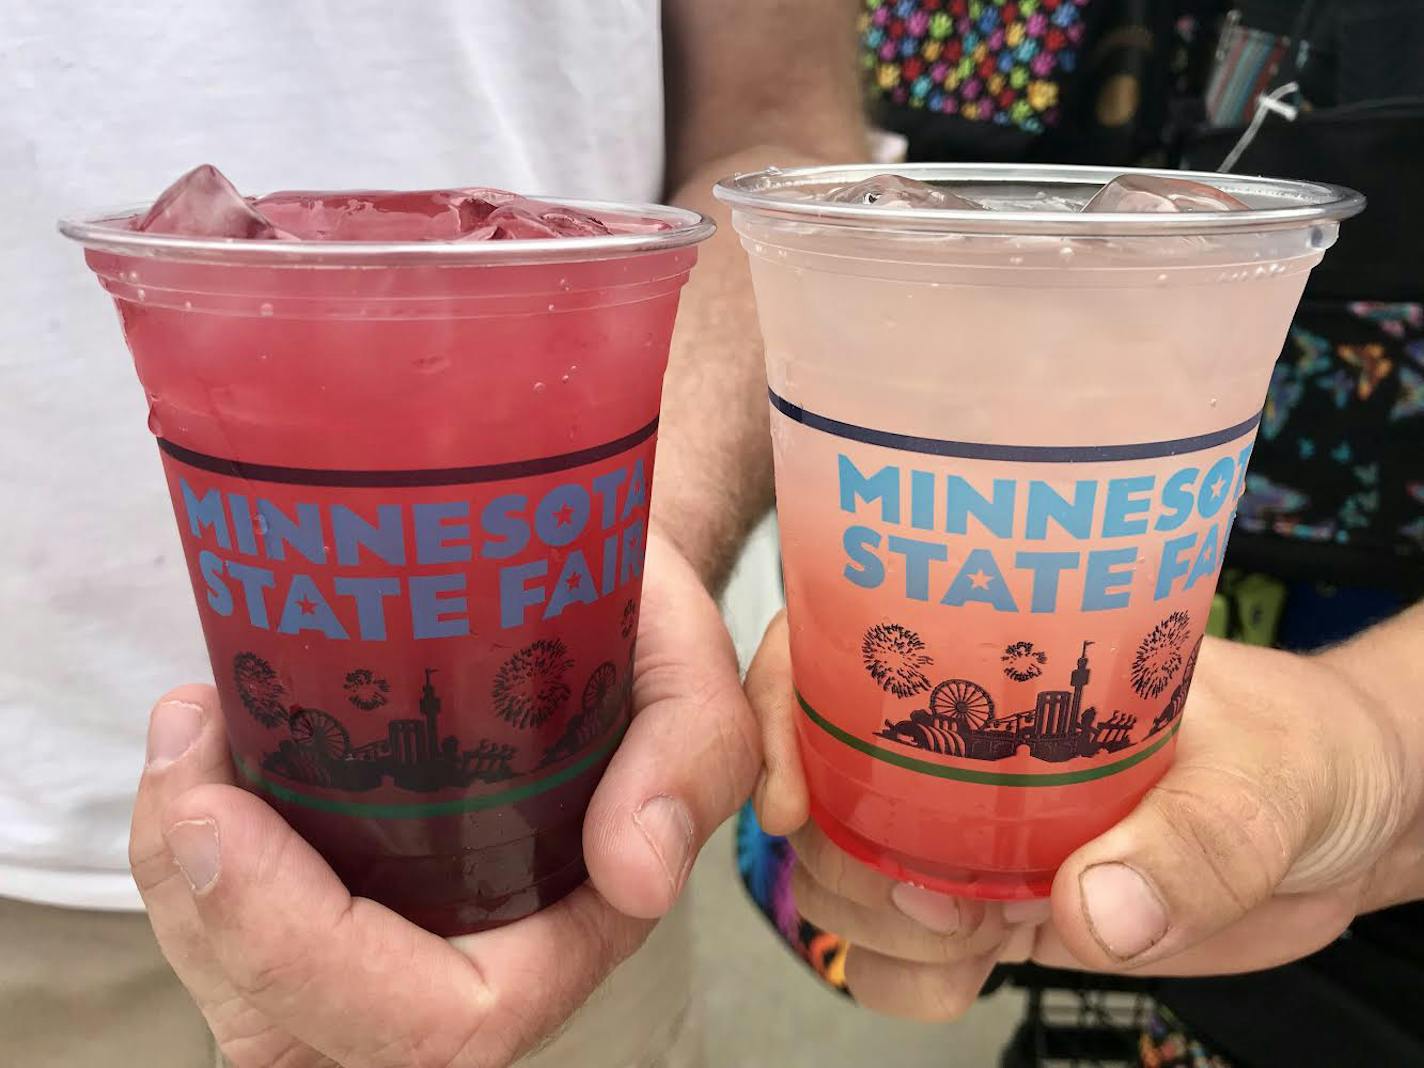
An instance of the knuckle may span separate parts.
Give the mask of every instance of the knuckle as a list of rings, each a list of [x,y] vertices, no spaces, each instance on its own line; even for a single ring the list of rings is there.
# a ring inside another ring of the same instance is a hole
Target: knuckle
[[[150,895],[169,880],[180,874],[169,850],[161,838],[152,843],[142,843],[136,833],[129,841],[128,862],[136,885],[141,895]]]
[[[242,954],[237,960],[227,962],[227,972],[234,985],[244,996],[257,1002],[276,999],[284,1003],[299,1001],[311,978],[308,956],[300,946],[287,942],[264,942],[259,950],[248,940],[251,952]]]
[[[951,973],[932,985],[933,989],[927,1000],[933,1018],[940,1021],[951,1022],[959,1019],[965,1015],[974,1002],[978,991],[969,989],[962,981],[957,981]]]
[[[1184,777],[1179,784],[1155,787],[1153,799],[1161,824],[1174,839],[1179,852],[1204,861],[1215,879],[1243,907],[1268,895],[1288,870],[1295,851],[1293,821],[1286,811],[1295,804],[1292,795],[1276,792],[1233,771],[1216,769]]]

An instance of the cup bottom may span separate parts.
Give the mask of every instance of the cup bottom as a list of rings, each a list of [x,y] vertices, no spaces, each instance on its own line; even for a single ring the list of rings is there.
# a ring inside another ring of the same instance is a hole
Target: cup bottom
[[[816,824],[834,844],[859,861],[901,882],[908,882],[935,891],[960,897],[987,900],[1027,900],[1048,898],[1057,869],[1030,871],[983,870],[952,866],[928,858],[918,857],[873,842],[851,829],[813,801],[811,805],[811,815]]]
[[[541,798],[541,810],[518,813],[507,808],[424,819],[366,819],[323,812],[284,801],[256,788],[256,792],[322,855],[353,895],[374,900],[430,932],[447,938],[487,930],[518,921],[563,899],[588,879],[582,849],[583,815],[602,766]],[[544,826],[529,826],[537,816]]]

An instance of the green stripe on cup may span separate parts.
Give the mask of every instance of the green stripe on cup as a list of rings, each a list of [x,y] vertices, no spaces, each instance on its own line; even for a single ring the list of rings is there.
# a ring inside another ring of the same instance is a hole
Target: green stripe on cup
[[[930,762],[880,746],[852,735],[828,720],[813,708],[798,690],[796,695],[802,709],[809,720],[836,740],[873,758],[905,769],[940,778],[985,785],[1023,787],[1055,787],[1073,785],[1108,777],[1127,770],[1151,757],[1165,746],[1181,726],[1180,717],[1162,737],[1143,750],[1115,762],[1075,771],[1039,774],[1025,773],[1005,773],[967,769]]]
[[[489,809],[518,803],[558,787],[577,777],[611,753],[618,745],[626,731],[626,726],[614,732],[607,740],[572,764],[545,778],[497,792],[442,801],[407,804],[384,804],[346,801],[304,794],[265,778],[258,769],[234,753],[234,761],[240,773],[260,790],[282,801],[322,811],[374,819],[422,818]]]

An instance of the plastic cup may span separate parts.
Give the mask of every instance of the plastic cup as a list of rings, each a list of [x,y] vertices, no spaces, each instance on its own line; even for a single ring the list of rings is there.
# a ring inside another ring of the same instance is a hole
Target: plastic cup
[[[1124,817],[1168,767],[1273,365],[1309,274],[1363,199],[1347,190],[1296,182],[1191,174],[1247,202],[1248,211],[1180,214],[1089,214],[1064,209],[1123,171],[1076,168],[920,165],[897,172],[990,204],[995,210],[891,209],[825,202],[826,191],[871,177],[877,168],[818,168],[737,176],[718,185],[750,259],[765,342],[799,734],[815,822],[844,850],[896,878],[964,896],[1005,899],[1044,896],[1068,854]]]
[[[367,243],[213,240],[142,234],[128,228],[129,211],[62,223],[115,303],[147,397],[241,782],[277,809],[325,857],[350,888],[445,936],[501,925],[555,902],[585,880],[581,833],[586,806],[629,721],[633,648],[661,387],[680,290],[712,225],[698,214],[669,208],[572,202],[576,207],[652,217],[669,228],[645,234],[535,241]]]

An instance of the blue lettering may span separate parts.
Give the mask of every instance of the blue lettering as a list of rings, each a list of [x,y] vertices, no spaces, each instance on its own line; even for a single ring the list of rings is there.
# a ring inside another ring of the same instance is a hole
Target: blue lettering
[[[1203,478],[1197,501],[1197,512],[1203,518],[1210,518],[1216,515],[1226,503],[1232,486],[1235,472],[1235,461],[1230,457],[1223,457],[1214,463]]]
[[[878,588],[883,584],[885,575],[884,566],[878,556],[867,547],[879,548],[882,535],[867,526],[856,525],[846,528],[843,537],[843,546],[849,560],[843,571],[844,577],[853,584],[868,589]]]
[[[259,498],[256,503],[264,535],[265,554],[269,559],[281,561],[286,559],[286,546],[290,544],[310,563],[325,564],[327,555],[322,529],[320,510],[316,504],[300,503],[295,505],[297,520],[292,520],[279,506],[268,500]]]
[[[641,577],[645,547],[643,522],[641,519],[630,523],[623,533],[623,547],[620,568],[619,586],[626,584],[632,578]]]
[[[1151,505],[1150,493],[1156,482],[1154,475],[1111,479],[1107,485],[1102,533],[1106,539],[1139,535],[1148,531],[1148,519],[1133,519],[1129,517],[1149,512]]]
[[[537,507],[535,517],[535,529],[542,542],[550,547],[559,547],[567,545],[579,537],[586,525],[590,514],[591,502],[590,494],[585,487],[577,483],[568,483],[556,487],[544,496]]]
[[[320,631],[325,637],[336,640],[348,640],[348,635],[311,577],[305,574],[296,574],[292,577],[277,631],[286,634],[294,634],[309,630]]]
[[[926,531],[934,531],[934,505],[936,478],[933,473],[922,471],[910,471],[911,526],[916,529]]]
[[[601,593],[605,595],[612,593],[615,585],[619,537],[617,533],[606,536],[603,546],[602,572],[603,578]]]
[[[602,528],[606,530],[611,528],[616,521],[617,490],[627,478],[627,473],[622,467],[592,478],[592,484],[595,493],[599,495],[602,507]]]
[[[374,526],[346,506],[334,503],[330,509],[330,518],[338,565],[347,566],[358,566],[360,562],[360,550],[364,547],[385,563],[398,566],[405,565],[405,550],[401,511],[398,505],[381,505],[377,507],[377,521]]]
[[[486,559],[505,559],[518,554],[528,545],[531,535],[529,524],[520,515],[528,506],[527,496],[520,494],[510,494],[495,498],[486,505],[481,514],[481,523],[486,539],[482,545],[481,556]]]
[[[384,597],[398,595],[400,591],[400,581],[393,577],[379,578],[339,577],[334,579],[333,584],[336,594],[352,597],[356,602],[360,640],[384,641],[387,635],[384,611]]]
[[[1037,614],[1056,612],[1060,576],[1063,571],[1079,568],[1081,556],[1080,552],[1018,552],[1015,558],[1015,568],[1033,570],[1031,612]]]
[[[215,489],[209,490],[200,501],[185,479],[180,477],[180,488],[192,536],[200,541],[203,537],[202,528],[211,527],[220,548],[230,549],[231,544],[226,517],[219,492]]]
[[[950,475],[946,484],[946,532],[954,534],[967,534],[967,520],[970,513],[988,530],[999,538],[1012,537],[1016,483],[1009,479],[997,479],[993,480],[992,501],[982,495],[961,476]]]
[[[467,599],[463,594],[467,586],[466,575],[456,573],[428,576],[414,576],[408,579],[413,633],[416,639],[433,639],[465,636],[470,633]],[[456,592],[460,596],[442,596]]]
[[[242,585],[244,598],[250,624],[258,629],[268,629],[270,625],[263,590],[275,587],[275,576],[272,570],[242,564],[229,560],[226,565],[227,573]]]
[[[900,473],[898,467],[886,466],[869,478],[865,477],[850,458],[843,454],[838,454],[838,463],[840,506],[843,511],[854,514],[858,511],[857,499],[867,504],[880,500],[881,521],[897,525],[900,521]]]
[[[905,597],[916,600],[929,601],[929,564],[931,560],[948,561],[948,552],[945,545],[891,535],[887,543],[888,552],[901,554],[905,559]]]
[[[1163,545],[1158,568],[1158,575],[1154,593],[1154,601],[1160,601],[1171,593],[1176,580],[1188,573],[1190,562],[1181,558],[1182,553],[1194,546],[1198,537],[1195,532],[1166,541]]]
[[[472,557],[469,526],[467,522],[446,523],[447,520],[467,520],[469,516],[469,503],[465,501],[414,504],[411,509],[414,524],[417,562],[421,565],[469,561]]]
[[[1017,607],[992,553],[986,549],[976,549],[970,552],[940,603],[951,606],[960,606],[970,601],[991,604],[997,612],[1017,612]]]
[[[1233,501],[1239,500],[1245,491],[1245,481],[1249,460],[1253,452],[1254,440],[1239,453],[1237,460],[1237,478],[1233,493]]]
[[[646,505],[647,494],[643,460],[639,458],[634,464],[628,494],[620,518],[620,522],[628,519],[636,507]]]
[[[598,597],[593,578],[582,551],[575,549],[570,553],[553,587],[552,594],[542,617],[546,621],[558,617],[567,606],[574,603],[589,604],[594,603]]]
[[[232,596],[221,576],[223,572],[223,561],[211,550],[202,550],[199,554],[200,571],[207,585],[207,600],[210,606],[219,616],[231,616],[234,606]]]
[[[1074,485],[1074,496],[1071,504],[1048,483],[1036,480],[1029,483],[1024,537],[1029,540],[1044,540],[1047,536],[1047,524],[1050,519],[1077,541],[1090,538],[1096,499],[1097,483],[1093,481],[1077,481]]]
[[[1219,549],[1220,545],[1219,532],[1217,526],[1211,526],[1207,532],[1184,586],[1184,590],[1190,590],[1199,579],[1214,574],[1219,564]]]
[[[1126,607],[1130,600],[1130,589],[1113,592],[1121,587],[1130,587],[1133,579],[1133,565],[1137,560],[1137,551],[1134,547],[1108,550],[1095,550],[1088,554],[1085,572],[1082,608],[1083,612],[1107,610]]]
[[[228,502],[233,522],[233,531],[238,549],[243,553],[249,555],[256,555],[258,551],[255,536],[255,527],[247,498],[243,494],[228,493]]]
[[[1200,473],[1198,467],[1188,467],[1175,472],[1164,485],[1161,497],[1163,506],[1173,511],[1159,516],[1154,525],[1156,531],[1168,532],[1179,528],[1190,516],[1195,503],[1193,495],[1189,490]]]
[[[527,585],[529,580],[543,577],[547,573],[548,563],[542,559],[519,565],[512,565],[501,569],[499,577],[501,628],[508,629],[524,625],[526,609],[544,603],[546,592],[542,585],[532,588]]]

